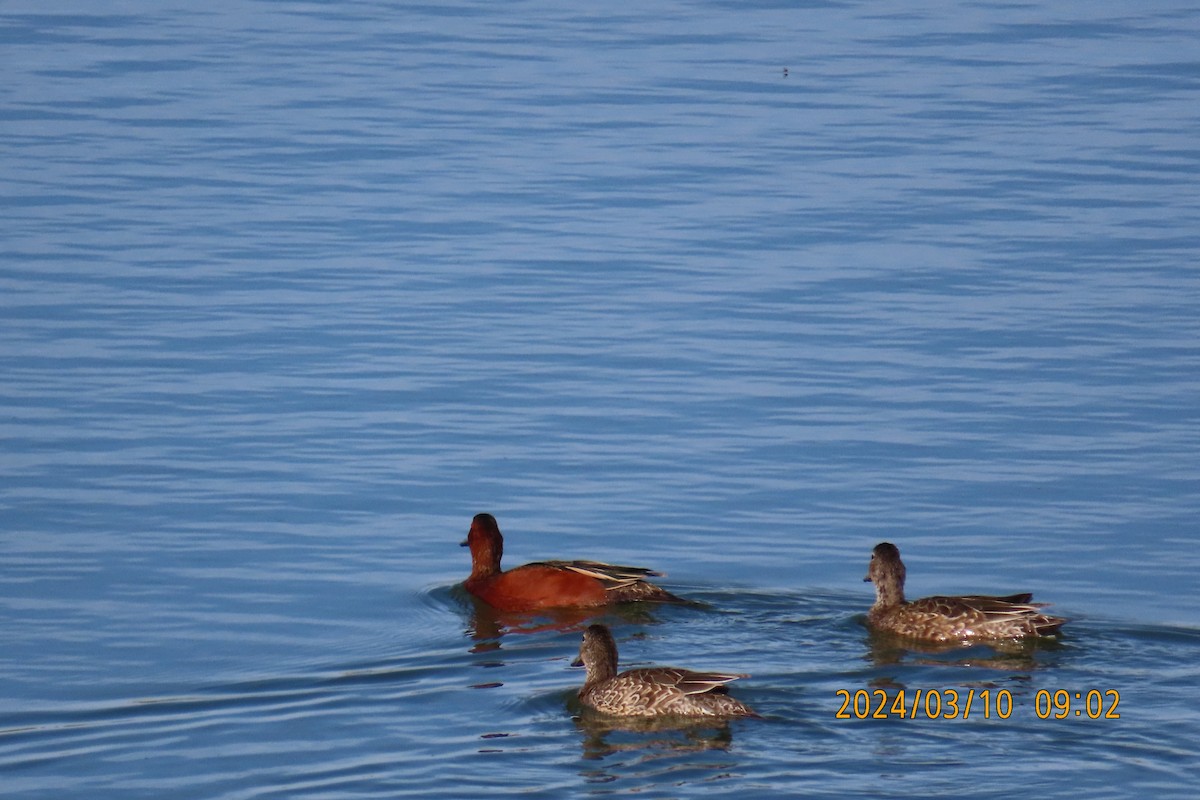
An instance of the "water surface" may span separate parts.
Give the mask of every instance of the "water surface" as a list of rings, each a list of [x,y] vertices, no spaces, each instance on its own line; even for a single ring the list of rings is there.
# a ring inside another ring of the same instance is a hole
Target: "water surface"
[[[1014,787],[1046,797],[1195,796],[1197,513],[1200,509],[1200,254],[1198,13],[1187,5],[920,3],[894,13],[873,4],[653,3],[618,12],[541,3],[398,6],[368,0],[349,4],[261,2],[190,7],[135,2],[82,15],[11,2],[0,13],[0,62],[5,67],[0,247],[0,767],[7,797],[203,798],[536,795],[927,797],[1011,797]],[[670,663],[751,672],[733,690],[767,717],[704,730],[624,731],[588,724],[572,697],[581,617],[496,619],[456,590],[469,565],[458,544],[475,512],[494,512],[508,538],[507,563],[580,556],[661,567],[670,588],[705,605],[608,612],[626,664]],[[984,647],[939,654],[877,643],[860,624],[872,593],[861,581],[871,547],[896,541],[908,561],[910,594],[1031,591],[1072,620],[1062,640],[1007,653]],[[837,720],[838,690],[1007,690],[1015,706],[1009,718]],[[1120,692],[1120,719],[1038,719],[1038,691]]]

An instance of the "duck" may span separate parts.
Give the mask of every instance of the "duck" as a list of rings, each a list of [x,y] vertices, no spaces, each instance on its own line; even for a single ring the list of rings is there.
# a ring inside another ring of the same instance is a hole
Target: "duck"
[[[502,572],[503,537],[494,515],[480,512],[473,519],[467,537],[461,544],[470,548],[472,563],[471,573],[464,583],[466,591],[499,611],[535,611],[539,609],[575,607],[593,607],[635,601],[685,602],[680,598],[645,579],[649,577],[664,577],[663,573],[648,569],[586,560],[553,560],[530,563]]]
[[[608,626],[597,623],[589,626],[583,633],[579,655],[572,665],[586,668],[585,682],[577,694],[583,706],[605,714],[626,717],[703,717],[726,718],[760,716],[748,706],[729,695],[726,684],[749,675],[739,673],[703,672],[671,667],[654,667],[633,669],[618,673],[618,652],[616,643]]]
[[[1005,596],[970,595],[964,596],[933,596],[906,602],[904,595],[906,570],[898,548],[890,542],[881,542],[874,548],[864,582],[874,582],[876,600],[867,615],[867,625],[878,631],[927,642],[978,641],[1056,636],[1067,619],[1042,613],[1045,603],[1033,603],[1031,593],[1021,593]]]

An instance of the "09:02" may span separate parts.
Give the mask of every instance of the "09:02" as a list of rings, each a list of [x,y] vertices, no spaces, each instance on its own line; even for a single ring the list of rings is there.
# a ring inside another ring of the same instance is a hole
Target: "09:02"
[[[1040,689],[1035,695],[1034,711],[1039,719],[1062,719],[1072,716],[1078,717],[1085,716],[1090,719],[1119,719],[1120,715],[1116,710],[1121,698],[1118,690],[1090,690],[1085,693],[1073,692],[1062,689],[1052,692],[1046,689]],[[1082,703],[1082,708],[1072,703]]]

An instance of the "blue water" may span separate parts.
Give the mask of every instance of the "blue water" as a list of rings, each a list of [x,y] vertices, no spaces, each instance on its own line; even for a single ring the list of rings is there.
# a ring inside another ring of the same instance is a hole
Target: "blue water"
[[[1200,11],[1185,3],[710,3],[650,1],[632,9],[545,3],[155,3],[137,0],[74,14],[14,0],[0,14],[0,670],[0,780],[5,798],[296,798],[628,795],[648,797],[1196,797],[1200,554]],[[476,512],[494,512],[507,538],[506,563],[580,556],[661,568],[668,588],[705,605],[609,612],[624,664],[666,663],[752,673],[732,690],[766,717],[702,730],[606,731],[578,714],[578,616],[499,618],[475,608],[457,587],[469,568],[459,542]],[[909,594],[1030,591],[1072,620],[1061,640],[1010,652],[983,647],[938,654],[888,646],[865,633],[867,555],[881,539],[898,543],[909,566]],[[1014,703],[1009,718],[837,720],[838,692],[1006,690]],[[1038,719],[1037,697],[1060,690],[1120,693],[1119,719]]]

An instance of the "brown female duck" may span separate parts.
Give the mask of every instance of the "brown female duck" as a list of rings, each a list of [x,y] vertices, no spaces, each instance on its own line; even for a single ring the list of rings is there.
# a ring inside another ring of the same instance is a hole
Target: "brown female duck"
[[[1055,635],[1067,620],[1041,613],[1044,604],[1031,602],[1031,594],[1025,593],[1001,597],[989,596],[933,596],[907,602],[904,596],[905,568],[896,545],[884,541],[874,548],[865,581],[875,583],[876,599],[867,616],[867,624],[874,629],[909,638],[937,642],[1009,639]]]
[[[617,674],[618,654],[616,644],[608,627],[593,623],[583,634],[579,656],[573,665],[586,667],[586,680],[578,695],[584,706],[609,714],[634,717],[679,716],[684,717],[733,717],[758,716],[753,710],[727,694],[726,683],[748,675],[732,673],[700,672],[668,667],[640,668]]]

